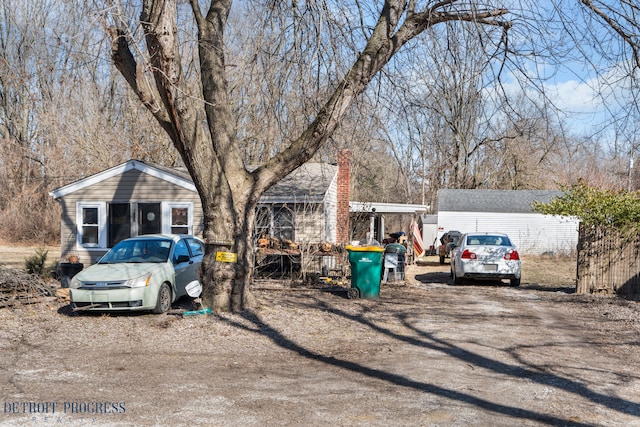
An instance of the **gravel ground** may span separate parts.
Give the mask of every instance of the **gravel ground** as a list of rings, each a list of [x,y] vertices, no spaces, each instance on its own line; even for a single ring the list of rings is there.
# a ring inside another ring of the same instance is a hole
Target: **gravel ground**
[[[169,315],[75,315],[64,302],[56,301],[0,309],[0,388],[3,402],[0,425],[78,425],[327,426],[515,426],[640,426],[640,303],[611,297],[573,295],[570,261],[538,260],[525,263],[522,287],[516,288],[498,284],[476,283],[454,286],[448,283],[448,269],[434,262],[409,267],[406,282],[383,285],[378,300],[348,300],[344,291],[278,288],[254,291],[260,306],[243,313],[182,317],[179,305]]]

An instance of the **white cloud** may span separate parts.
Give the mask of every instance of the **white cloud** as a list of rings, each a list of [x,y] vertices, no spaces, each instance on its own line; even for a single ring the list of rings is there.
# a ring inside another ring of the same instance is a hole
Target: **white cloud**
[[[595,113],[603,108],[602,100],[598,95],[598,82],[593,80],[584,81],[572,80],[559,82],[554,85],[545,85],[545,90],[547,94],[558,108],[566,114],[579,113]]]

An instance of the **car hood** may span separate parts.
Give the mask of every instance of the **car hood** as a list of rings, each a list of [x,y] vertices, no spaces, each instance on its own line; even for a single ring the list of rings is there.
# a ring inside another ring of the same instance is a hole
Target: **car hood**
[[[139,277],[146,274],[158,272],[163,270],[165,263],[121,263],[117,264],[95,264],[80,272],[76,276],[77,280],[84,281],[123,281]]]

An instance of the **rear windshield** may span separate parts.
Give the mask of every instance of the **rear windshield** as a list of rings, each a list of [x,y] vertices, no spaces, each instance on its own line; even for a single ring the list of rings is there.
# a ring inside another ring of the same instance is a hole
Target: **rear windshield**
[[[467,238],[467,245],[484,245],[507,246],[511,246],[511,243],[508,237],[504,236],[492,235],[468,235]]]

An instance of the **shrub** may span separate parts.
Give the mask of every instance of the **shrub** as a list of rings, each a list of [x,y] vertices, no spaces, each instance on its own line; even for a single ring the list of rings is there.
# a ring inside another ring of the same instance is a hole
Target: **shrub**
[[[570,187],[563,188],[563,196],[554,199],[548,203],[533,202],[533,210],[544,214],[576,217],[586,226],[606,226],[628,232],[636,232],[640,223],[640,192],[627,192],[607,190],[589,187],[582,181]]]
[[[35,255],[32,256],[25,259],[25,270],[30,274],[34,274],[39,276],[43,278],[48,278],[51,274],[51,270],[46,268],[46,259],[49,251],[43,248],[38,248]]]

